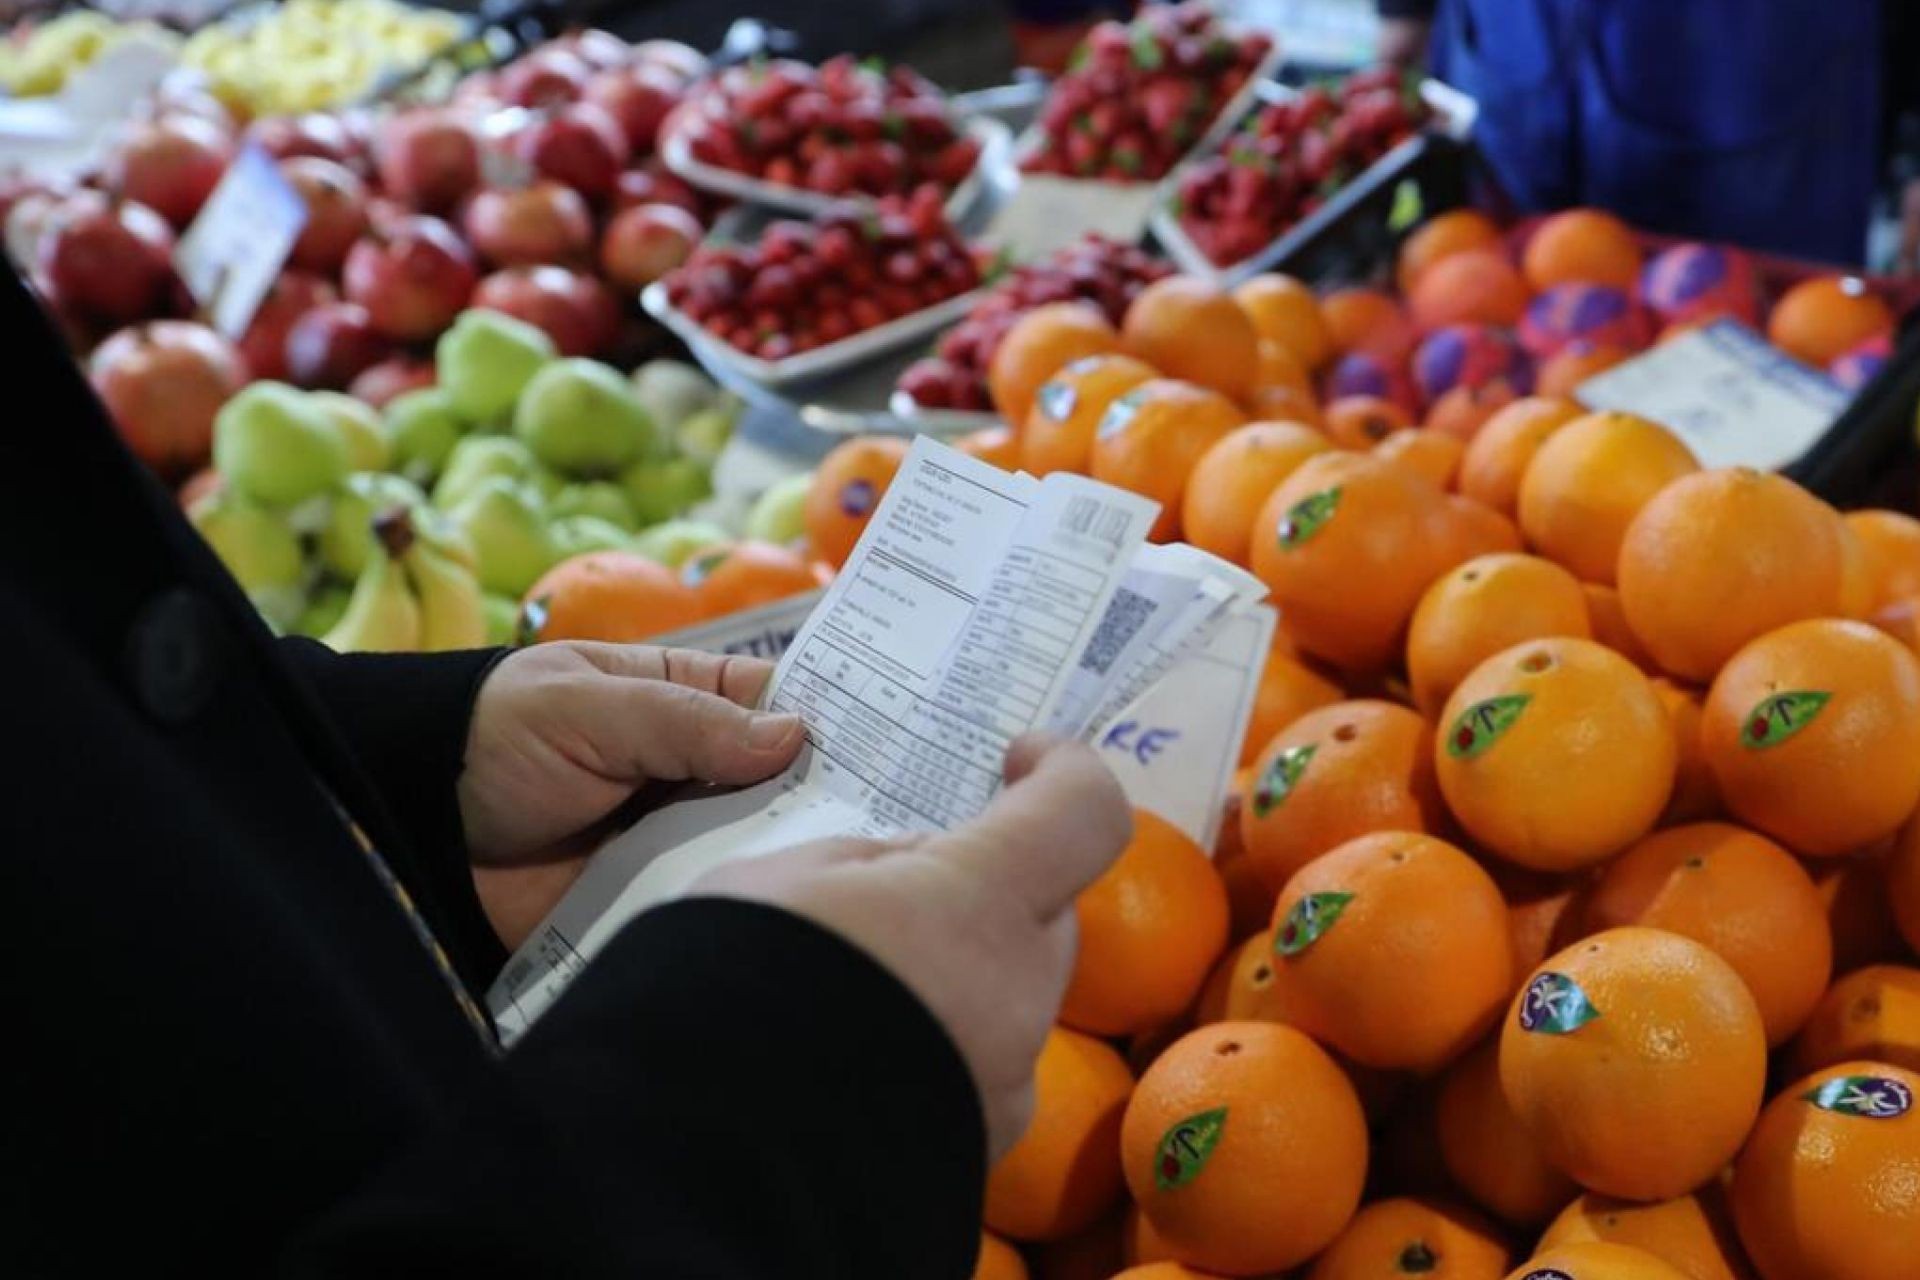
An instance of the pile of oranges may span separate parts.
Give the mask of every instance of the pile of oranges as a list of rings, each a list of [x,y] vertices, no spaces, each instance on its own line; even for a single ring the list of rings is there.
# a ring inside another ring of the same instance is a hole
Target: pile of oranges
[[[1411,320],[1385,293],[1323,300],[1293,280],[1263,276],[1232,294],[1180,277],[1148,287],[1117,326],[1070,305],[1030,313],[1001,345],[989,381],[1010,427],[965,442],[996,466],[1085,472],[1159,500],[1158,538],[1182,537],[1256,572],[1280,613],[1223,836],[1210,852],[1144,811],[1126,854],[1078,903],[1081,948],[1061,1016],[1038,1064],[1036,1117],[988,1183],[980,1280],[1441,1277],[1456,1280],[1893,1280],[1920,1275],[1920,749],[1920,521],[1882,510],[1841,514],[1779,475],[1700,467],[1685,443],[1658,423],[1536,395],[1420,428],[1376,404],[1321,403],[1322,376],[1343,353],[1394,340]],[[816,558],[843,556],[899,452],[864,440],[844,446],[818,474],[807,526]],[[1424,281],[1451,259],[1428,243],[1410,274]]]

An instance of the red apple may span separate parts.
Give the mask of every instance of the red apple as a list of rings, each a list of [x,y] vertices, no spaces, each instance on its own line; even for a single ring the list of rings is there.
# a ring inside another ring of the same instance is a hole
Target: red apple
[[[663,120],[678,103],[684,86],[665,68],[643,64],[600,72],[587,84],[583,100],[606,110],[621,128],[631,153],[636,156],[652,155]]]
[[[678,76],[683,84],[688,84],[706,73],[708,66],[707,59],[694,48],[681,42],[663,39],[654,39],[641,42],[632,48],[630,60],[638,63],[663,67]]]
[[[617,211],[643,204],[668,204],[681,208],[699,220],[704,222],[705,204],[699,192],[678,176],[651,163],[645,166],[627,169],[617,177],[611,207]]]
[[[578,191],[593,201],[610,196],[627,158],[627,140],[620,127],[605,110],[591,104],[577,103],[562,108],[521,130],[514,139],[517,156],[540,173]]]
[[[221,178],[232,155],[231,137],[212,123],[190,116],[170,116],[135,126],[109,156],[104,174],[108,190],[122,199],[138,202],[157,212],[176,229],[183,229],[190,223]]]
[[[386,195],[423,211],[447,212],[480,183],[480,144],[470,123],[460,114],[443,109],[423,108],[402,113],[385,122],[374,139],[374,154],[378,177]]]
[[[304,115],[263,117],[252,122],[246,132],[246,138],[278,160],[299,156],[313,156],[349,166],[360,159],[358,142],[346,124],[336,116],[318,113]]]
[[[571,264],[582,261],[591,252],[593,233],[592,214],[584,199],[572,189],[551,181],[538,181],[524,188],[483,189],[468,202],[461,224],[466,237],[483,259],[495,266],[548,263]]]
[[[548,333],[563,356],[591,356],[606,350],[618,335],[621,308],[611,292],[598,279],[565,268],[549,266],[522,267],[500,270],[482,280],[471,301],[474,307],[499,311],[534,325]]]
[[[319,305],[300,316],[285,335],[284,362],[289,380],[305,388],[340,390],[392,353],[392,343],[376,329],[368,309],[353,302],[336,302]]]
[[[605,70],[626,65],[632,55],[632,47],[618,36],[601,29],[587,29],[553,40],[547,47],[560,47],[576,55],[595,70]]]
[[[157,472],[169,478],[179,477],[205,464],[210,454],[214,416],[222,404],[246,384],[249,371],[236,347],[206,325],[181,320],[162,320],[118,331],[95,350],[88,364],[89,377],[128,447]]]
[[[437,378],[434,365],[431,361],[408,355],[396,355],[371,366],[354,378],[348,388],[349,394],[377,408],[383,407],[392,399],[405,392],[435,386]]]
[[[622,211],[609,222],[600,244],[601,271],[615,286],[632,291],[639,291],[687,261],[703,235],[700,223],[684,210],[668,204],[639,205]]]
[[[350,247],[369,227],[365,184],[348,169],[333,161],[311,156],[298,156],[280,162],[280,170],[306,204],[308,217],[290,253],[289,263],[296,268],[332,275],[337,273]]]
[[[420,341],[438,336],[467,304],[479,276],[472,252],[446,222],[421,214],[369,232],[348,253],[343,270],[343,291],[348,300],[366,307],[380,333],[400,341]]]
[[[239,349],[251,374],[260,380],[285,380],[288,376],[285,354],[287,335],[295,323],[310,310],[339,300],[337,292],[327,280],[305,272],[285,271],[274,283],[256,311],[239,343]]]
[[[554,107],[572,103],[578,100],[587,81],[593,73],[593,67],[584,59],[570,50],[549,46],[532,52],[511,63],[501,70],[496,88],[502,100],[511,105],[533,108]]]
[[[60,306],[81,320],[107,324],[123,324],[155,316],[170,301],[175,277],[171,261],[175,238],[165,221],[153,210],[134,202],[113,200],[99,192],[84,191],[63,201],[51,211],[36,246],[37,268]]]

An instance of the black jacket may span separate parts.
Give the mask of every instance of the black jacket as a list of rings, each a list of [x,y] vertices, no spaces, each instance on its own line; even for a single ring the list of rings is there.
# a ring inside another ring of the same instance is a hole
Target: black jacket
[[[964,1278],[976,1243],[985,1139],[967,1068],[931,1016],[886,972],[836,937],[773,909],[697,899],[653,911],[627,929],[511,1055],[491,1056],[337,815],[336,797],[382,850],[477,995],[504,959],[471,888],[454,799],[471,702],[494,654],[341,658],[308,641],[275,641],[163,491],[121,447],[54,332],[10,273],[0,284],[0,326],[10,403],[0,483],[0,670],[7,672],[0,822],[0,956],[8,979],[0,1044],[0,1149],[13,1189],[0,1203],[0,1274],[35,1276],[157,1275]]]

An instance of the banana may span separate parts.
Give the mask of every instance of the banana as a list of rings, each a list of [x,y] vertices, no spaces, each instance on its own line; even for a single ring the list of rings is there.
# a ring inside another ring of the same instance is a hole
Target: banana
[[[430,652],[484,647],[488,631],[479,583],[472,570],[440,552],[425,539],[417,537],[401,559],[420,604],[419,648]]]
[[[422,636],[422,610],[401,560],[414,540],[409,516],[403,508],[376,516],[373,522],[378,545],[356,582],[345,613],[337,624],[322,637],[322,642],[339,652],[398,652],[419,650]]]

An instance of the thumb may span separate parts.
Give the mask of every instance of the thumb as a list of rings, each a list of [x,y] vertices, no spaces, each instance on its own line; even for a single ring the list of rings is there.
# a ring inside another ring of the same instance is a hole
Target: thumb
[[[805,739],[798,717],[752,711],[719,694],[663,680],[619,679],[589,682],[584,691],[589,703],[574,722],[586,727],[605,772],[626,782],[695,780],[734,785],[753,784],[771,776],[791,763]]]

